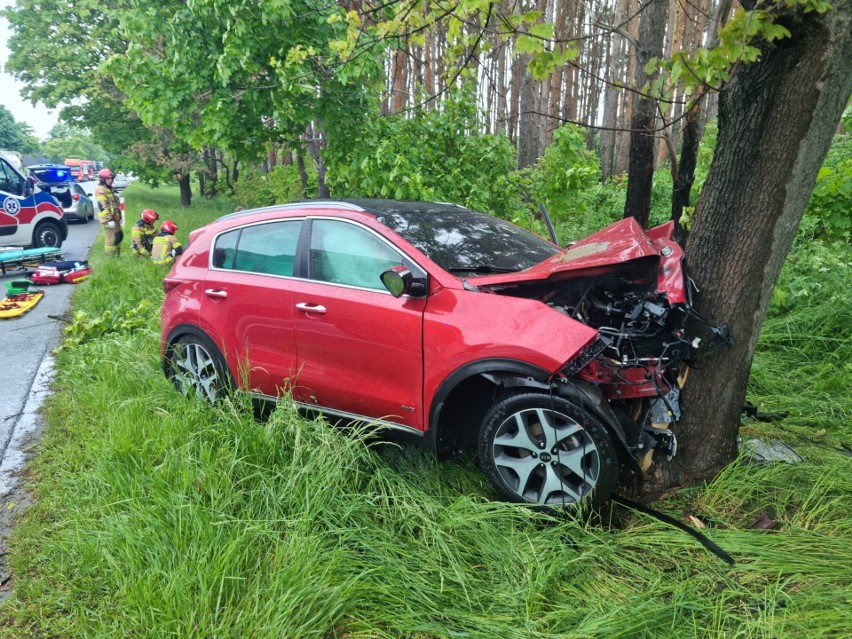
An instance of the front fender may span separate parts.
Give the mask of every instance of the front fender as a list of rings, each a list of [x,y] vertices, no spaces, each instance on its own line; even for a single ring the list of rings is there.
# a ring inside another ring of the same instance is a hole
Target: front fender
[[[446,288],[430,297],[424,316],[423,340],[424,348],[424,395],[429,405],[446,379],[456,371],[462,369],[472,362],[494,360],[521,362],[552,375],[598,337],[597,331],[571,318],[536,300],[489,293],[482,293]]]

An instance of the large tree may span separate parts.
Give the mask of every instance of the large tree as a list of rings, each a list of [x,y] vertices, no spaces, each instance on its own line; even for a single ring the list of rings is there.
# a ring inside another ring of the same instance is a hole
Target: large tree
[[[0,148],[10,150],[21,150],[23,139],[20,129],[11,112],[4,106],[0,105]]]
[[[779,7],[775,23],[789,30],[790,36],[772,43],[759,43],[759,61],[738,66],[720,95],[718,137],[713,163],[697,204],[693,226],[686,247],[687,262],[700,291],[697,304],[705,314],[729,324],[735,344],[718,352],[693,371],[684,392],[685,418],[678,424],[680,452],[659,474],[656,481],[668,486],[710,479],[736,455],[736,436],[753,354],[774,287],[806,207],[818,173],[852,89],[852,0],[834,0],[833,5],[808,3]]]
[[[238,158],[256,160],[265,154],[268,142],[299,143],[310,129],[308,151],[317,147],[324,131],[332,131],[340,121],[356,117],[366,104],[366,81],[379,67],[376,60],[366,59],[341,70],[328,45],[345,26],[329,18],[337,15],[336,5],[308,1],[202,0],[188,3],[175,0],[156,3],[138,3],[121,13],[121,29],[128,41],[128,49],[113,56],[107,67],[132,108],[148,126],[173,129],[177,137],[200,149],[213,146],[227,149]]]
[[[122,14],[128,9],[127,3],[116,0],[17,0],[16,4],[5,9],[2,14],[9,20],[12,33],[9,42],[10,54],[6,69],[24,84],[23,96],[52,108],[62,107],[60,119],[79,128],[87,129],[112,158],[112,169],[130,170],[154,182],[162,180],[170,169],[181,185],[183,202],[188,205],[190,198],[184,167],[166,167],[153,165],[148,161],[140,161],[140,155],[133,150],[140,145],[161,147],[166,143],[183,158],[186,144],[175,140],[173,134],[145,127],[139,116],[126,106],[124,94],[103,66],[114,54],[127,50],[128,44],[120,27]],[[54,147],[52,153],[56,159],[66,152]],[[171,156],[159,154],[165,162]]]
[[[645,83],[656,66],[670,75],[632,89],[664,96],[666,83],[685,81],[690,91],[720,90],[719,134],[714,161],[695,213],[695,223],[686,248],[689,268],[700,289],[698,308],[708,317],[728,324],[736,342],[710,356],[691,375],[684,394],[684,419],[678,424],[679,454],[657,472],[653,482],[657,487],[697,483],[713,477],[736,454],[736,438],[751,362],[772,291],[812,191],[817,174],[852,88],[852,0],[837,0],[833,7],[821,0],[790,0],[755,7],[752,0],[745,4],[714,47],[691,54],[680,53],[667,63],[656,59],[653,50],[643,57],[640,83]],[[413,0],[394,3],[396,24],[382,23],[372,33],[380,40],[395,28],[409,34],[443,21],[463,42],[474,16],[494,11],[493,3],[460,0],[453,9],[434,1],[425,12],[413,12]],[[520,15],[504,13],[497,9],[506,36],[514,40],[516,53],[523,52],[536,72],[548,72],[568,58],[551,39],[538,11]],[[648,23],[646,40],[658,47],[661,26]],[[354,51],[368,46],[370,29],[351,42]],[[653,165],[646,151],[644,169],[631,176],[649,176]],[[647,111],[639,129],[653,130]],[[659,6],[652,0],[643,4],[645,14]],[[643,199],[650,195],[647,182],[643,187]],[[468,32],[466,43],[475,39]]]

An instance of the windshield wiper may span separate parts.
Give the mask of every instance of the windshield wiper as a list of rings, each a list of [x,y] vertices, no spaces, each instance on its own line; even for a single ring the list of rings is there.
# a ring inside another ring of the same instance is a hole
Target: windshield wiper
[[[450,266],[446,269],[451,273],[462,272],[488,274],[509,273],[518,271],[520,269],[514,268],[507,268],[481,263],[470,265],[458,265]]]

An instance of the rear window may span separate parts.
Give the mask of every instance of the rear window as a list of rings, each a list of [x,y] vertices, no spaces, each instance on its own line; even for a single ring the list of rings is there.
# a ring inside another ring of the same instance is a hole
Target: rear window
[[[213,255],[213,267],[217,268],[273,275],[292,276],[294,272],[296,248],[302,223],[301,219],[251,226],[224,233],[216,239]]]

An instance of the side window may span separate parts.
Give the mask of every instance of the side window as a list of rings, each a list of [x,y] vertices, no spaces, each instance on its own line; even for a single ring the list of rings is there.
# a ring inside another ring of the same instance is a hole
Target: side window
[[[379,275],[386,269],[403,263],[402,256],[382,240],[364,228],[344,222],[332,220],[314,220],[311,228],[310,279],[380,290],[385,290]]]
[[[212,264],[214,268],[218,268],[232,270],[234,267],[234,259],[236,252],[236,248],[240,233],[239,228],[237,230],[224,233],[217,237],[213,251],[213,257]]]
[[[302,220],[292,220],[251,226],[242,229],[236,251],[233,269],[237,270],[284,276],[292,276],[294,272],[295,256]]]

